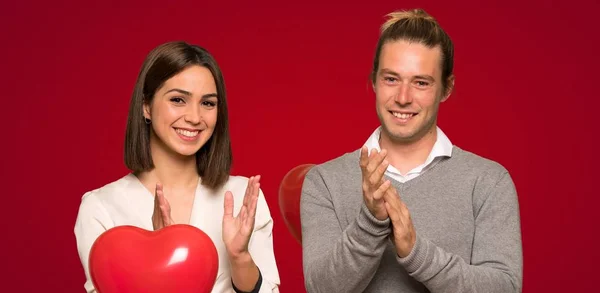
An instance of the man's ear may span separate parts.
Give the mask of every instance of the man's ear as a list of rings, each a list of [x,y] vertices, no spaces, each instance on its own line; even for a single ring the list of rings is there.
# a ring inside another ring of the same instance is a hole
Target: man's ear
[[[372,89],[375,93],[375,81],[371,80],[371,83]]]
[[[441,102],[444,102],[449,98],[453,91],[454,87],[455,79],[454,75],[452,75],[448,77],[446,84],[447,85],[443,96],[442,97]]]
[[[373,72],[368,76],[370,77],[370,81],[372,88],[372,89],[375,93],[376,79],[376,74],[377,73]]]

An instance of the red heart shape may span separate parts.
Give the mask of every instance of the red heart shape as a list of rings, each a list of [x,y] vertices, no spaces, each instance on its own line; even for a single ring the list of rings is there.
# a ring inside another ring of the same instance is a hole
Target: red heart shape
[[[299,242],[302,243],[300,212],[300,200],[302,187],[305,176],[307,173],[315,164],[304,164],[293,168],[285,175],[280,185],[279,194],[279,206],[285,223],[293,237]]]
[[[108,230],[99,236],[92,246],[89,259],[90,273],[94,285],[98,293],[135,292],[160,293],[169,292],[211,292],[216,280],[218,268],[218,256],[216,248],[210,237],[198,228],[188,225],[179,224],[169,226],[156,231],[150,231],[132,226],[119,226]]]

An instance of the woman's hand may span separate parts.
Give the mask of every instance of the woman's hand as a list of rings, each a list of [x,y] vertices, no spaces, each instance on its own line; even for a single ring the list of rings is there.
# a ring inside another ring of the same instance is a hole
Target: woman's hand
[[[222,236],[231,262],[249,257],[248,248],[248,244],[254,228],[257,203],[259,194],[259,185],[260,175],[249,179],[247,188],[245,193],[243,205],[236,217],[233,216],[234,203],[233,194],[229,191],[225,192],[224,207],[224,212],[222,232]]]
[[[163,193],[163,188],[161,184],[157,182],[155,192],[154,207],[154,211],[152,216],[152,220],[154,231],[156,231],[160,229],[173,224],[174,222],[171,217],[171,209],[169,204]]]

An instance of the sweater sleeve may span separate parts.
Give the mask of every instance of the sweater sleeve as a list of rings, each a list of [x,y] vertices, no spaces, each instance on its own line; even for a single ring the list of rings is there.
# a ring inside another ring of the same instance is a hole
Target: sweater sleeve
[[[404,258],[397,257],[397,261],[404,266],[409,274],[428,288],[432,293],[451,292],[487,292],[492,293],[521,292],[522,284],[522,252],[519,208],[516,190],[509,175],[506,171],[491,190],[476,216],[471,263],[454,254],[445,251],[427,239],[420,237],[417,230],[417,239],[414,247],[410,254]]]
[[[387,237],[391,231],[389,219],[380,222],[374,217],[363,203],[357,216],[346,228],[341,227],[338,218],[344,215],[337,215],[331,196],[349,196],[332,194],[319,171],[318,167],[314,167],[307,174],[304,181],[301,198],[301,215],[302,231],[303,265],[306,288],[307,292],[362,292],[368,285],[375,274],[386,246]]]

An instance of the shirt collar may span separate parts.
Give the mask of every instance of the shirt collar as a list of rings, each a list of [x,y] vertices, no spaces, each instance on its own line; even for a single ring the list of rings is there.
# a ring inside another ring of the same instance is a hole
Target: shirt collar
[[[435,143],[426,161],[426,165],[427,164],[437,157],[451,157],[452,151],[452,143],[442,130],[436,125],[437,138]],[[381,126],[379,126],[371,135],[367,140],[365,144],[368,148],[370,153],[372,148],[380,152],[381,150],[379,142],[381,131]]]

